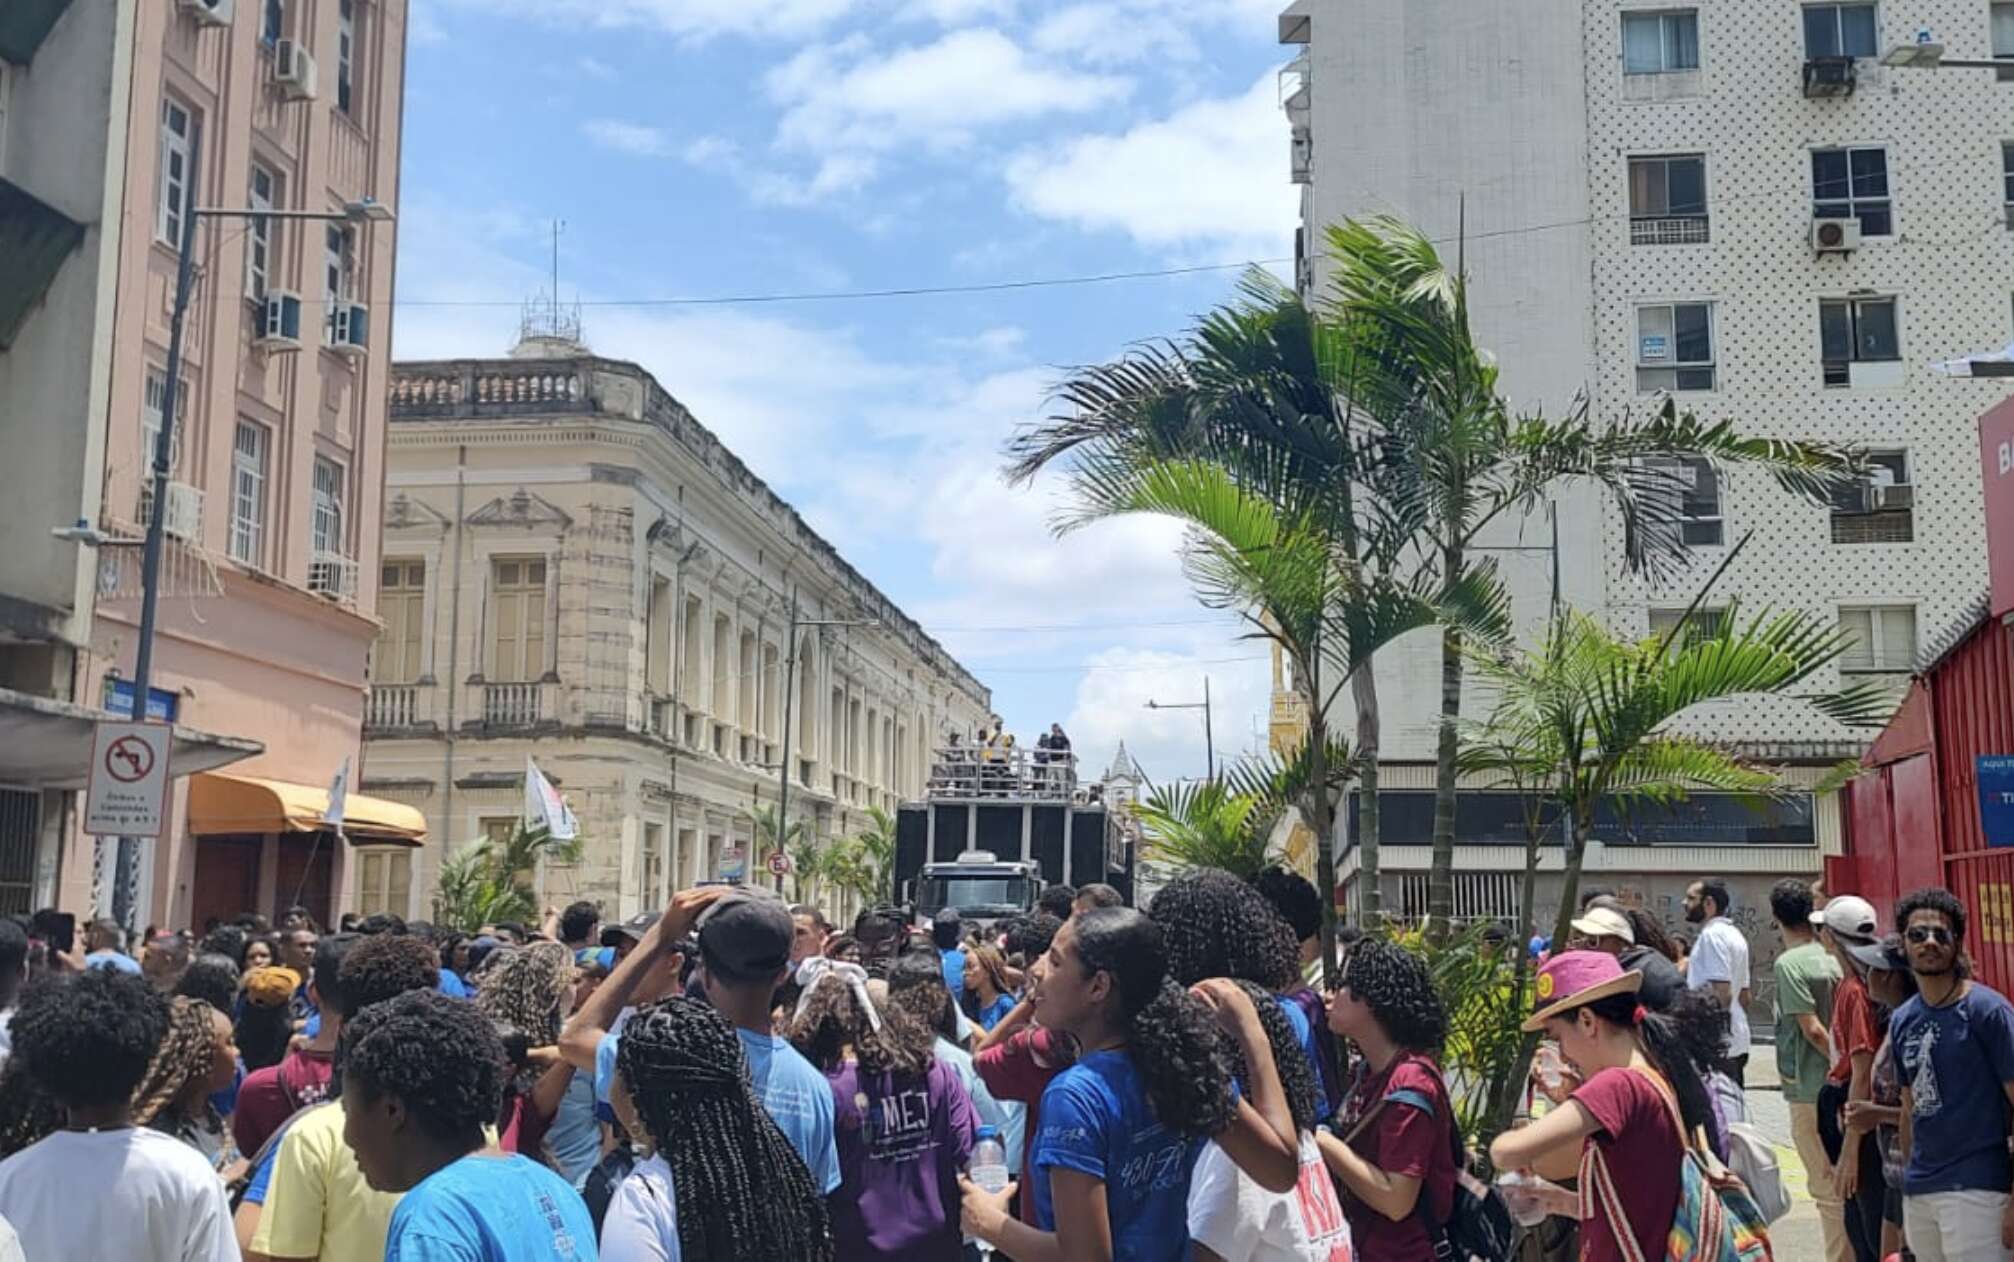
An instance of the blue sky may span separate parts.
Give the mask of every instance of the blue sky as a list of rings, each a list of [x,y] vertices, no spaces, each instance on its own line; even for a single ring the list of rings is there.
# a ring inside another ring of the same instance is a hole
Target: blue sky
[[[1059,541],[1047,529],[1057,489],[1007,487],[999,476],[1002,443],[1016,426],[1043,415],[1045,396],[1065,366],[1106,359],[1135,339],[1172,333],[1229,292],[1235,272],[1020,291],[853,301],[694,306],[594,305],[644,299],[979,284],[1278,258],[1290,254],[1296,202],[1274,75],[1287,53],[1275,43],[1277,0],[412,0],[395,341],[401,358],[501,354],[514,338],[518,302],[546,284],[550,220],[563,219],[561,294],[584,299],[587,342],[599,353],[638,361],[995,691],[996,707],[1026,740],[1055,719],[1101,764],[1122,736],[1157,780],[1202,774],[1200,716],[1146,711],[1145,700],[1193,701],[1211,677],[1219,751],[1248,748],[1268,697],[1266,650],[1193,602],[1179,572],[1180,531],[1158,520],[1111,522]]]

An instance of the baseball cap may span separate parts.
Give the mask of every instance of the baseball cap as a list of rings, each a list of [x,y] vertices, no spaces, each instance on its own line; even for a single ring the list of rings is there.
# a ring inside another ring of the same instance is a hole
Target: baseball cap
[[[1811,913],[1810,923],[1829,929],[1841,939],[1859,943],[1870,942],[1877,936],[1879,922],[1874,909],[1865,899],[1851,895],[1839,895],[1833,897],[1823,910]]]
[[[705,908],[698,921],[697,934],[700,948],[711,969],[715,964],[732,977],[751,978],[772,976],[788,965],[796,926],[787,906],[773,891],[744,887]]]
[[[1615,937],[1631,944],[1635,942],[1633,928],[1627,918],[1612,908],[1604,907],[1593,907],[1582,916],[1570,922],[1572,928],[1591,937],[1604,936]]]
[[[639,913],[620,923],[603,927],[600,940],[604,947],[616,947],[625,939],[640,942],[649,929],[659,920],[662,912],[650,911]]]
[[[1892,972],[1908,971],[1907,961],[1897,940],[1891,939],[1862,942],[1848,942],[1842,939],[1842,949],[1863,968]]]

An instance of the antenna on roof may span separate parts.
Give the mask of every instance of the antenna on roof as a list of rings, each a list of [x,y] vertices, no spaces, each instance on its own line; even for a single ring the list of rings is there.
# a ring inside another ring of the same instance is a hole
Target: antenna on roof
[[[550,289],[529,299],[522,310],[518,346],[512,353],[523,358],[585,352],[581,311],[578,296],[571,305],[561,302],[559,283],[560,238],[565,228],[564,220],[554,219],[551,226],[551,256]]]

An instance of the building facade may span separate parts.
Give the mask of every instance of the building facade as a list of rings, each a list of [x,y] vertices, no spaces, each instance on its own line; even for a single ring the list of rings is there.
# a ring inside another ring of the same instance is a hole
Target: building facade
[[[1875,471],[1866,484],[1827,507],[1793,498],[1765,477],[1693,469],[1684,530],[1697,558],[1684,578],[1659,587],[1623,573],[1619,525],[1590,491],[1556,496],[1562,596],[1625,634],[1666,628],[1745,537],[1706,608],[1799,609],[1850,631],[1856,646],[1821,683],[1908,675],[1922,641],[1956,617],[1985,582],[1972,418],[2004,389],[1935,375],[1928,364],[2006,343],[2013,320],[2014,91],[1989,71],[1890,69],[1878,55],[1927,31],[1958,56],[2014,53],[2014,4],[1929,0],[1917,4],[1600,0],[1535,6],[1502,0],[1301,0],[1280,17],[1282,41],[1302,47],[1287,84],[1293,178],[1304,185],[1301,280],[1312,293],[1325,284],[1321,229],[1346,217],[1397,214],[1466,259],[1478,339],[1497,354],[1512,405],[1558,416],[1584,391],[1596,419],[1641,412],[1668,396],[1681,408],[1761,434],[1863,445]],[[1828,796],[1787,818],[1744,822],[1707,804],[1702,819],[1612,830],[1588,880],[1603,883],[1640,873],[1661,898],[1690,874],[1813,873],[1839,842],[1838,804]],[[1424,902],[1425,839],[1404,833],[1415,795],[1430,794],[1438,694],[1438,639],[1411,637],[1379,660],[1387,787],[1406,797],[1385,812],[1387,906]],[[1869,734],[1835,727],[1798,707],[1741,704],[1698,715],[1693,728],[1817,783],[1819,767],[1864,750]],[[1542,627],[1552,595],[1547,521],[1507,522],[1487,544],[1529,550],[1497,552],[1527,635]],[[1459,863],[1478,912],[1504,863],[1488,809],[1465,810]]]
[[[34,673],[47,694],[91,707],[130,712],[140,599],[140,536],[157,510],[167,533],[149,713],[263,748],[216,783],[181,777],[164,836],[138,845],[133,921],[194,926],[248,909],[272,913],[298,898],[322,918],[339,913],[348,852],[304,806],[361,747],[365,658],[376,633],[373,586],[357,579],[376,572],[394,243],[390,224],[243,218],[225,211],[336,213],[356,202],[397,204],[406,0],[155,0],[134,4],[31,0],[7,7],[0,40],[42,24],[40,41],[0,79],[5,170],[82,233],[0,359],[0,430],[5,436],[13,532],[0,578],[16,631],[7,669]],[[78,912],[112,909],[111,840],[71,834],[46,853],[46,900]],[[179,241],[196,214],[194,284],[184,329],[168,494],[157,506],[148,472],[163,417]],[[354,841],[402,838],[412,820],[397,813],[349,831]],[[82,521],[97,528],[105,547],[51,538],[48,528]],[[52,107],[63,92],[77,97],[67,112]]]
[[[549,866],[536,877],[545,902],[598,899],[609,917],[663,907],[671,891],[710,879],[763,878],[753,812],[778,805],[780,772],[790,776],[788,819],[816,838],[856,834],[870,823],[867,811],[922,797],[933,748],[986,722],[989,692],[845,560],[641,367],[594,357],[575,342],[530,337],[511,359],[400,363],[392,381],[390,460],[379,593],[385,631],[373,653],[363,790],[419,809],[434,841],[417,852],[374,855],[356,873],[358,908],[428,915],[439,863],[461,843],[518,826],[527,756],[553,781],[580,821],[580,862]]]

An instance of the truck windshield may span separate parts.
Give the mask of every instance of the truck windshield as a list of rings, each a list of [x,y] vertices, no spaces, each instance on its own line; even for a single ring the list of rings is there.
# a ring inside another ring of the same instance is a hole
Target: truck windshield
[[[918,911],[930,915],[947,907],[956,907],[962,914],[1009,915],[1026,911],[1033,907],[1037,892],[1034,882],[1026,877],[1004,875],[925,877],[919,882]]]

